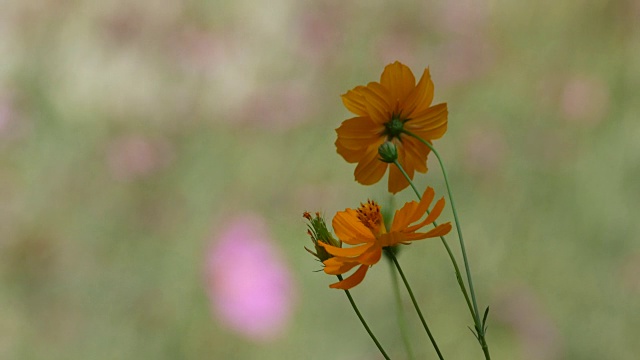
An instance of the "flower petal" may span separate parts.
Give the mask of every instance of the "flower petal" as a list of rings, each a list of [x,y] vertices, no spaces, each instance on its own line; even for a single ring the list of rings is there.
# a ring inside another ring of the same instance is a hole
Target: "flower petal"
[[[363,158],[367,151],[367,147],[359,149],[350,149],[344,146],[340,138],[338,138],[335,143],[337,153],[343,157],[348,163],[354,163],[358,162]]]
[[[349,91],[345,94],[341,96],[343,103],[348,110],[353,113],[360,116],[365,116],[368,114],[366,109],[366,105],[364,97],[362,93],[362,89],[366,87],[362,86],[357,86],[357,87]]]
[[[391,232],[400,231],[408,227],[412,222],[412,216],[415,212],[415,210],[418,206],[418,202],[412,201],[407,203],[400,209],[396,210],[395,214],[393,218],[393,221],[391,229]]]
[[[341,241],[350,245],[358,245],[364,243],[374,242],[375,238],[370,229],[360,222],[355,214],[355,211],[351,209],[347,209],[344,211],[338,212],[334,217],[332,223],[333,228],[336,235]]]
[[[420,80],[417,85],[407,97],[405,102],[402,105],[402,115],[408,118],[412,118],[415,113],[421,112],[429,108],[434,96],[434,85],[431,79],[429,68],[426,68]]]
[[[415,87],[415,78],[412,72],[407,66],[397,61],[392,64],[387,65],[382,73],[380,82],[388,91],[392,101],[390,105],[394,106],[399,106],[404,104],[405,100]]]
[[[361,255],[356,258],[357,261],[362,264],[369,265],[373,265],[377,263],[380,259],[382,254],[382,248],[379,246],[374,246],[369,249],[368,249]]]
[[[377,146],[370,146],[367,152],[358,164],[354,172],[355,180],[364,185],[370,185],[379,181],[383,176],[386,170],[388,164],[381,161],[378,154]]]
[[[347,290],[352,288],[362,282],[367,272],[369,267],[366,265],[361,265],[359,269],[355,271],[352,275],[341,281],[330,285],[330,288],[333,288]]]
[[[356,257],[361,255],[371,247],[375,243],[368,243],[364,244],[354,247],[346,248],[342,248],[328,245],[322,242],[318,242],[318,244],[326,249],[328,253],[335,256],[342,257]]]
[[[430,151],[430,148],[415,138],[402,133],[402,140],[405,146],[407,163],[410,163],[413,168],[417,171],[422,173],[426,173],[428,169],[427,166],[427,158]]]
[[[373,121],[381,125],[391,120],[392,108],[391,97],[387,89],[380,84],[375,82],[371,82],[362,90],[363,96],[364,96],[368,114]]]
[[[444,197],[442,197],[436,204],[428,216],[420,223],[410,227],[405,230],[411,232],[415,231],[423,227],[428,224],[432,223],[438,218],[442,211],[445,205]]]
[[[405,234],[407,240],[411,241],[443,236],[449,233],[452,227],[450,222],[448,222],[443,224],[439,224],[438,226],[426,233],[413,233]]]
[[[443,136],[447,129],[447,124],[448,112],[446,103],[441,103],[429,108],[422,112],[418,113],[404,124],[405,128],[425,140],[430,140],[437,139]]]
[[[398,168],[396,165],[390,166],[388,182],[388,191],[394,194],[404,189],[409,186],[409,182]],[[410,179],[413,179],[414,173],[414,168],[411,164],[407,164],[406,159],[404,146],[401,143],[397,143],[398,161],[408,175]]]
[[[392,231],[415,231],[413,230],[407,230],[407,226],[419,220],[427,211],[435,195],[435,191],[431,187],[427,187],[424,192],[419,203],[414,201],[407,203],[400,209],[396,211],[392,225]]]
[[[445,205],[445,201],[444,196],[438,200],[432,209],[430,213],[424,221],[424,222],[428,224],[433,222],[439,217],[443,210]]]
[[[406,236],[407,235],[402,232],[394,231],[392,231],[380,237],[381,246],[384,247],[392,246],[400,244],[405,244],[407,240]]]
[[[343,121],[340,127],[335,130],[342,146],[349,149],[354,150],[365,148],[369,146],[380,139],[384,131],[384,127],[375,123],[368,117],[355,117]]]
[[[347,272],[356,266],[361,264],[356,261],[345,261],[344,258],[333,257],[324,261],[323,263],[325,266],[323,270],[326,274],[333,275],[338,275]]]

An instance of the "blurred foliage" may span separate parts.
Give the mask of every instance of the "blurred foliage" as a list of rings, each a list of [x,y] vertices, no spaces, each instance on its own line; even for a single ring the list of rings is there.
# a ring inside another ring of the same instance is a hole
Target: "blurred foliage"
[[[334,153],[335,128],[349,116],[338,96],[354,86],[376,80],[386,64],[399,59],[418,73],[429,65],[436,87],[436,101],[449,103],[449,132],[436,144],[449,167],[481,306],[491,305],[488,338],[495,359],[636,359],[640,347],[635,337],[640,326],[640,223],[635,219],[640,210],[640,103],[636,99],[640,89],[640,2],[636,0],[550,1],[526,2],[467,0],[461,2],[303,1],[135,1],[3,0],[0,21],[0,359],[325,359],[367,359],[379,356],[341,293],[327,288],[332,281],[303,249],[308,243],[301,211],[323,211],[329,219],[334,212],[372,197],[388,205],[384,182],[365,188],[353,182],[353,168]],[[254,343],[227,330],[211,313],[203,276],[205,251],[231,215],[251,211],[265,216],[296,280],[299,302],[286,335],[272,343]],[[405,247],[399,256],[447,359],[480,358],[481,352],[466,326],[471,324],[442,245],[433,241]],[[380,263],[353,293],[376,335],[395,358],[403,358],[387,268]],[[408,312],[415,352],[421,358],[433,355],[417,320]],[[430,159],[430,172],[416,181],[445,193],[437,163]],[[394,204],[413,198],[405,190]]]

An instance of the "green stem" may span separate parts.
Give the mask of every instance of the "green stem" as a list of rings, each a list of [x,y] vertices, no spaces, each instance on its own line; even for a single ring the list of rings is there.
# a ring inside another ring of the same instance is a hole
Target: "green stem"
[[[391,262],[388,263],[390,264],[391,276],[393,285],[394,295],[397,305],[396,309],[398,324],[400,329],[401,337],[405,347],[407,353],[407,357],[409,360],[413,360],[414,357],[411,345],[409,339],[406,326],[406,320],[404,314],[400,292],[399,284],[396,271]]]
[[[386,253],[387,253],[394,263],[402,279],[411,299],[415,309],[418,314],[421,321],[426,331],[429,338],[437,353],[440,360],[444,359],[430,330],[424,318],[415,298],[411,288],[392,250],[385,248]]]
[[[377,339],[374,335],[361,314],[352,297],[349,290],[344,290],[348,298],[350,303],[356,314],[365,328],[367,332],[374,342],[385,359],[390,360],[389,356],[388,356]],[[341,275],[336,275],[341,282],[343,279]]]
[[[457,262],[455,256],[454,256],[450,247],[444,236],[440,236],[441,241],[445,248],[454,267],[455,272],[457,281],[466,301],[469,310],[475,323],[475,314],[467,291]],[[399,162],[396,160],[394,163],[404,176],[407,180],[413,189],[417,196],[420,201],[421,199],[421,195],[416,188],[413,182]],[[438,227],[438,223],[434,221],[433,223],[434,227]],[[427,209],[427,214],[431,213]]]
[[[475,326],[477,333],[478,339],[485,355],[486,359],[489,360],[490,358],[488,346],[485,340],[485,333],[484,328],[481,323],[472,278],[468,259],[462,233],[461,228],[447,174],[441,158],[439,154],[432,145],[431,143],[423,139],[417,135],[407,130],[402,129],[404,133],[415,138],[430,148],[438,160],[445,182],[447,189],[449,200],[453,213],[457,231],[465,268],[468,285],[473,305]]]

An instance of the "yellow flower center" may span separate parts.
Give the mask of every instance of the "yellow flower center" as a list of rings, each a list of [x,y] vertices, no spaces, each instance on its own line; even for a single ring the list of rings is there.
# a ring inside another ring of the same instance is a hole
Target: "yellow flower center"
[[[373,234],[377,237],[381,234],[386,232],[383,219],[380,210],[380,206],[374,201],[368,199],[367,203],[361,203],[360,207],[356,210],[357,216],[359,221],[372,231]]]

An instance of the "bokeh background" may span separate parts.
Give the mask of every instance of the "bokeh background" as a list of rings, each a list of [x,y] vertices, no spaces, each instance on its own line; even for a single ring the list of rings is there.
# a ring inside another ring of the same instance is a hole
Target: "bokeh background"
[[[315,271],[321,268],[302,248],[310,244],[301,214],[305,210],[333,213],[371,197],[388,208],[414,198],[408,189],[391,201],[384,183],[364,188],[353,181],[353,167],[334,153],[335,128],[349,115],[338,96],[354,86],[377,80],[385,64],[399,59],[419,74],[429,65],[436,87],[435,101],[449,103],[449,131],[436,145],[446,161],[463,226],[480,305],[490,305],[488,338],[494,359],[636,359],[640,353],[640,221],[640,100],[640,2],[636,0],[552,1],[295,1],[151,1],[3,0],[0,7],[0,359],[381,359],[342,293],[327,287],[335,279]],[[447,359],[481,359],[481,351],[466,326],[472,324],[440,241],[427,241],[405,248],[399,257]],[[388,265],[380,261],[353,294],[377,336],[395,360],[405,358],[396,320]],[[436,357],[405,297],[413,350],[417,358]],[[436,161],[429,159],[430,172],[416,180],[445,193]]]

